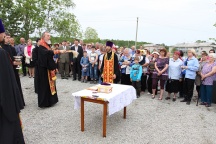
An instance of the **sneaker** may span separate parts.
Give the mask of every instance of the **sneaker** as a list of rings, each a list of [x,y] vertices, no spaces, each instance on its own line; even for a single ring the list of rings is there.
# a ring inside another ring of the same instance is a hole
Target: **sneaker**
[[[81,83],[84,83],[84,79],[83,80],[82,78]]]
[[[147,94],[149,95],[152,94],[148,92]]]

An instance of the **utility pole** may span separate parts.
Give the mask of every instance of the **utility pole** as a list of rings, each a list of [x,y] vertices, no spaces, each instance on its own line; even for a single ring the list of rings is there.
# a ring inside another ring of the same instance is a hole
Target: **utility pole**
[[[137,48],[137,41],[138,29],[138,16],[137,18],[137,23],[136,30],[136,34],[135,45],[136,50]]]

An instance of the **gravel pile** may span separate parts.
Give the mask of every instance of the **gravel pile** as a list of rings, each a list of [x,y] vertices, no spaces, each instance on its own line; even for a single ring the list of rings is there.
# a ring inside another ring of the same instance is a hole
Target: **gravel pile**
[[[216,106],[214,105],[210,108],[200,106],[196,107],[194,101],[189,107],[184,103],[180,103],[179,99],[175,102],[164,100],[160,101],[156,99],[152,100],[150,95],[145,94],[131,104],[127,109],[127,119],[123,120],[123,111],[118,112],[107,118],[107,138],[102,138],[102,113],[103,107],[100,105],[89,103],[85,103],[85,132],[80,131],[80,110],[74,110],[74,99],[71,95],[72,93],[91,86],[90,84],[82,84],[77,81],[59,79],[57,81],[57,90],[59,99],[59,103],[53,107],[49,108],[41,109],[37,107],[37,96],[34,92],[33,83],[34,83],[32,78],[25,77],[21,77],[22,86],[25,99],[27,105],[21,114],[24,127],[23,132],[27,144],[77,144],[81,143],[96,144],[104,144],[108,143],[113,144],[127,143],[146,144],[216,144]]]

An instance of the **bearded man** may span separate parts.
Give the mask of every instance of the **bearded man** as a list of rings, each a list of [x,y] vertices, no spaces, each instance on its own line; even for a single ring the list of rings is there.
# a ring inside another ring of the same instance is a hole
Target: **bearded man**
[[[56,76],[55,77],[56,64],[54,60],[53,61],[53,57],[55,54],[64,53],[67,51],[63,50],[51,50],[50,45],[51,44],[50,37],[51,37],[49,33],[48,32],[44,32],[41,39],[40,44],[38,51],[38,75],[37,79],[38,87],[38,106],[41,108],[47,107],[51,107],[52,106],[58,102],[58,99],[57,92],[55,84]]]

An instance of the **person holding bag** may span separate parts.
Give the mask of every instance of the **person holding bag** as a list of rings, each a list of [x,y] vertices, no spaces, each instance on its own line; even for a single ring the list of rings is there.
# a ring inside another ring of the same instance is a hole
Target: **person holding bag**
[[[32,58],[32,52],[35,47],[36,46],[32,45],[32,42],[29,38],[27,45],[24,49],[24,53],[25,57],[26,57],[25,62],[28,68],[29,74],[29,78],[34,77],[34,66],[35,66],[33,61]]]

